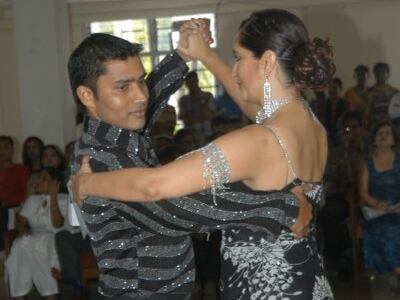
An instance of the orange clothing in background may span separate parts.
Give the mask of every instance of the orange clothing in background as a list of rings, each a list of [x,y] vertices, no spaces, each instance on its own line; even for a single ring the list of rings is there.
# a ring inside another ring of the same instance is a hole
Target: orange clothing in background
[[[29,176],[29,172],[28,168],[23,165],[15,165],[9,168],[0,169],[0,204],[4,206],[14,206],[18,205],[25,199],[27,190],[27,183]]]

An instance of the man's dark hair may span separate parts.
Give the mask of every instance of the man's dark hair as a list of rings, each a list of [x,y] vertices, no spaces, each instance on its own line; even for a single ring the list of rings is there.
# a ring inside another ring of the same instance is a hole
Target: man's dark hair
[[[9,136],[4,135],[0,135],[0,141],[5,141],[9,143],[12,147],[14,147],[14,143],[13,139]]]
[[[355,66],[354,73],[363,72],[367,74],[369,73],[369,69],[368,66],[360,64],[360,66],[359,64],[356,68]]]
[[[110,60],[125,60],[131,57],[137,56],[143,48],[142,44],[133,43],[118,37],[102,33],[97,33],[91,35],[82,41],[80,45],[72,52],[68,62],[68,68],[69,78],[74,98],[78,106],[83,106],[76,92],[77,86],[84,85],[91,89],[95,96],[97,97],[97,80],[101,75],[106,73],[106,69],[104,63]]]
[[[373,68],[373,72],[375,73],[379,70],[377,69],[381,69],[381,68],[385,70],[389,75],[390,71],[390,68],[388,64],[383,62],[379,62],[375,64]]]

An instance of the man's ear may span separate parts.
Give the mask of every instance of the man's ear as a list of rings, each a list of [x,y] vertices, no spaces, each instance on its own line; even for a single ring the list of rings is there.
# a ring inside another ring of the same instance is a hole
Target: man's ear
[[[95,97],[92,90],[88,87],[83,85],[79,85],[81,86],[78,86],[76,91],[77,95],[84,106],[88,109],[94,109],[96,105],[95,101],[96,101]]]

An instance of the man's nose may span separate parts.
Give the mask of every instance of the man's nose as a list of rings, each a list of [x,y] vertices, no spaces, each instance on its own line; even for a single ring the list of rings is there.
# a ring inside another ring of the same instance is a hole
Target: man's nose
[[[134,102],[147,102],[148,100],[148,91],[147,86],[139,84],[138,83],[135,95],[135,99]]]

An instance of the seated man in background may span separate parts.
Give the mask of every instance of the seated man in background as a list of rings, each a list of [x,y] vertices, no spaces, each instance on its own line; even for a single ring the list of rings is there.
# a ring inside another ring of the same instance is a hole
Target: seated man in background
[[[42,168],[36,181],[35,194],[30,196],[23,204],[21,210],[18,215],[17,237],[12,245],[10,253],[6,260],[5,265],[7,273],[11,297],[21,299],[30,292],[34,284],[42,297],[51,300],[56,299],[56,294],[58,294],[58,288],[57,281],[53,278],[51,268],[59,269],[59,263],[54,243],[54,237],[56,232],[64,227],[67,222],[64,222],[67,211],[68,199],[67,195],[58,193],[62,178],[62,173],[54,167]]]
[[[13,162],[14,150],[14,143],[11,137],[7,136],[0,136],[0,232],[1,237],[7,229],[12,229],[16,210],[19,206],[21,202],[25,199],[27,191],[27,184],[29,176],[29,171],[27,167]],[[3,237],[0,240],[0,251],[4,250],[4,244]]]

